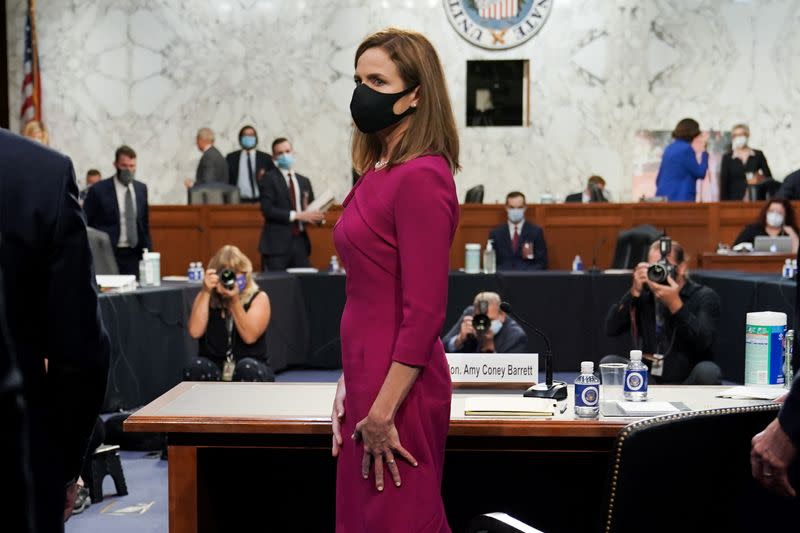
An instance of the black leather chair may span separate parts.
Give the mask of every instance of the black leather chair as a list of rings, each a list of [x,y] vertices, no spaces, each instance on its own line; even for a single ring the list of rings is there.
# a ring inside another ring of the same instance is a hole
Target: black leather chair
[[[240,197],[238,188],[234,185],[218,183],[209,183],[211,184],[195,185],[189,189],[189,202],[191,205],[204,204],[236,204],[240,202]]]
[[[465,201],[466,204],[482,204],[484,196],[484,185],[478,185],[468,190],[466,194]]]
[[[640,262],[647,260],[648,251],[651,244],[658,239],[663,236],[663,233],[651,225],[640,225],[630,229],[620,232],[618,236],[611,268],[616,269],[632,269]]]
[[[93,256],[93,262],[95,274],[102,275],[118,275],[119,271],[118,266],[108,234],[87,226],[87,234],[91,251]]]
[[[768,493],[752,479],[749,458],[752,437],[766,427],[776,416],[779,406],[774,404],[688,412],[644,419],[627,426],[619,434],[612,452],[607,480],[606,508],[604,521],[595,530],[607,533],[709,533],[721,531],[728,533],[748,533],[796,530],[800,514],[800,498],[786,500]],[[523,533],[525,529],[509,529],[509,524],[493,525],[484,515],[476,518],[470,526],[469,533]],[[796,469],[792,473],[796,488],[798,478]]]

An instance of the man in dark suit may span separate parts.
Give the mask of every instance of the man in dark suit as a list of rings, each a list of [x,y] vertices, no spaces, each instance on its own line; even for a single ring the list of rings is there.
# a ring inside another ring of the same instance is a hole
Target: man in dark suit
[[[605,193],[605,181],[601,176],[593,175],[588,179],[586,189],[581,192],[568,195],[565,199],[565,203],[585,203],[608,202],[608,199]]]
[[[209,128],[204,127],[199,130],[196,137],[196,146],[202,153],[196,172],[195,182],[188,180],[184,182],[187,188],[191,188],[194,185],[202,185],[216,183],[225,184],[229,184],[228,164],[219,150],[214,146],[215,138],[214,132]]]
[[[507,223],[501,225],[491,231],[489,237],[493,242],[496,253],[498,270],[522,270],[526,271],[547,269],[547,248],[542,228],[525,220],[526,200],[523,193],[515,191],[507,194],[506,207],[508,218]]]
[[[473,305],[468,306],[464,311],[460,319],[443,338],[446,351],[450,353],[524,353],[528,351],[526,333],[518,323],[500,309],[501,298],[497,293],[487,292],[478,294],[475,298]],[[481,305],[485,306],[485,313],[492,322],[489,330],[482,334],[477,333],[473,324],[473,317],[482,312]]]
[[[796,170],[785,177],[776,195],[777,198],[792,200],[796,200],[800,199],[800,170]]]
[[[152,249],[149,227],[149,213],[147,188],[145,184],[135,179],[136,163],[136,152],[131,148],[124,145],[116,150],[114,164],[117,170],[114,176],[100,181],[91,187],[84,202],[84,211],[89,226],[108,234],[115,253],[120,274],[138,275],[138,266],[144,248]]]
[[[306,211],[307,206],[314,201],[313,190],[309,179],[296,173],[294,169],[294,156],[291,144],[286,138],[277,138],[272,145],[273,159],[278,168],[268,171],[262,180],[260,196],[262,212],[265,222],[261,235],[259,248],[262,255],[263,266],[267,271],[282,270],[293,267],[308,267],[311,248],[305,225],[320,223],[324,218],[324,214],[318,211]]]
[[[258,138],[256,130],[252,126],[248,125],[242,128],[239,133],[239,142],[242,149],[227,154],[226,159],[228,167],[229,183],[239,189],[241,203],[253,203],[259,201],[260,191],[260,185],[266,172],[275,168],[274,164],[270,155],[256,149]]]
[[[100,318],[97,292],[83,214],[78,203],[78,192],[71,160],[39,144],[0,129],[0,267],[4,276],[3,286],[7,315],[8,330],[22,377],[23,396],[28,409],[30,453],[34,492],[33,506],[38,532],[61,532],[74,503],[75,483],[87,450],[87,444],[104,398],[108,370],[110,345]]]

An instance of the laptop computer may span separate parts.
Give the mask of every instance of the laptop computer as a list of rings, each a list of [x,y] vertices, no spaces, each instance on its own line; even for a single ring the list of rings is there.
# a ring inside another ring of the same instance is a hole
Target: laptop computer
[[[779,236],[775,237],[767,236],[756,236],[754,242],[754,251],[759,252],[771,252],[792,253],[792,239],[788,236]]]

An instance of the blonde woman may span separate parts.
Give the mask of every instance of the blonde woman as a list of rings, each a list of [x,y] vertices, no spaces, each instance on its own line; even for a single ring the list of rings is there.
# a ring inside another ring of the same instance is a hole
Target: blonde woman
[[[270,302],[267,294],[258,286],[253,278],[253,268],[250,259],[235,246],[225,245],[213,256],[206,271],[202,289],[193,303],[188,329],[191,337],[199,340],[198,355],[184,371],[185,379],[191,381],[217,381],[221,380],[244,381],[274,381],[274,372],[268,365],[265,334],[271,315]],[[236,278],[232,289],[224,288],[221,276],[225,270],[230,270]]]
[[[22,131],[23,136],[37,141],[45,145],[49,145],[49,136],[47,130],[42,122],[35,120],[33,120],[26,123]]]

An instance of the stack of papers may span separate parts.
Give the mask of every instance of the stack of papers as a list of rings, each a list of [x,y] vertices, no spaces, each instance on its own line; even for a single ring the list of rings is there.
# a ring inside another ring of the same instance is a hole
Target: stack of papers
[[[465,416],[503,416],[520,417],[543,416],[552,416],[556,413],[557,405],[556,400],[541,398],[529,398],[514,396],[484,396],[480,397],[469,397],[465,399]]]
[[[326,212],[333,206],[335,201],[335,197],[330,190],[326,190],[325,192],[317,196],[315,200],[309,204],[306,208],[307,211],[315,211]]]
[[[771,386],[738,386],[727,389],[718,394],[718,397],[736,399],[751,399],[774,400],[788,392],[783,385],[775,385]]]
[[[96,282],[102,291],[108,291],[121,292],[132,291],[136,289],[136,277],[133,275],[96,275]]]
[[[663,401],[629,402],[631,401],[616,401],[617,405],[622,412],[627,416],[636,417],[645,417],[676,413],[681,410],[669,402]]]

